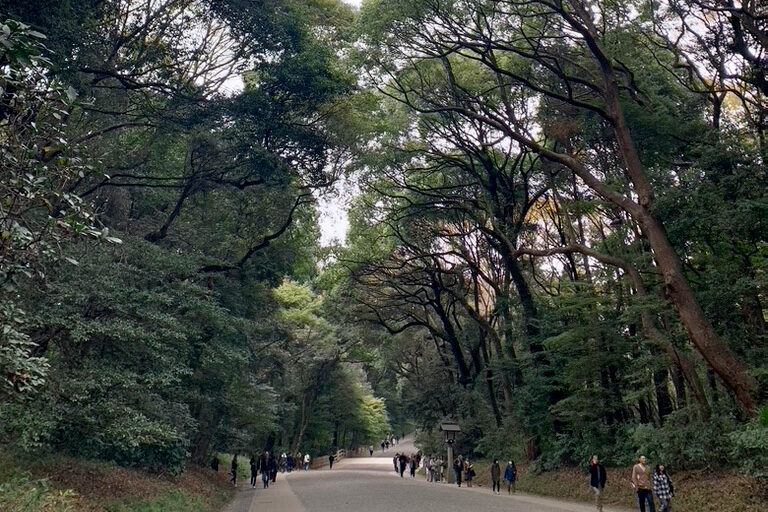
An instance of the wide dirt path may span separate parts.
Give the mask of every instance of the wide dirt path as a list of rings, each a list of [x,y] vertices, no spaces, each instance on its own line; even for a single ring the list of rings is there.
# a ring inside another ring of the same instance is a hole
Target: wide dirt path
[[[430,512],[594,512],[594,506],[521,494],[513,495],[493,495],[488,488],[460,488],[447,484],[430,484],[422,477],[412,478],[401,478],[395,474],[391,458],[398,449],[397,445],[381,457],[381,449],[371,457],[346,459],[334,465],[334,470],[323,469],[279,475],[276,483],[268,489],[241,489],[235,502],[230,505],[226,512],[389,512],[400,509]],[[626,512],[626,510],[606,507],[605,512]],[[409,445],[404,442],[399,446],[407,449]]]

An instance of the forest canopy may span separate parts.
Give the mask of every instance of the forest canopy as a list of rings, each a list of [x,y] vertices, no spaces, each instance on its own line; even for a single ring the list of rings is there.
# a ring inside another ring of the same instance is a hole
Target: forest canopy
[[[379,443],[385,435],[417,427],[424,447],[431,446],[439,421],[450,417],[462,424],[461,450],[490,459],[512,451],[542,470],[580,463],[597,451],[611,464],[628,464],[639,451],[690,469],[717,464],[768,477],[768,329],[765,310],[768,262],[767,126],[768,62],[766,12],[759,2],[663,1],[369,0],[358,10],[336,0],[0,0],[0,287],[0,443],[31,453],[54,451],[160,471],[180,472],[188,462],[205,463],[214,452],[302,451],[316,454]],[[320,200],[350,211],[345,242],[321,247]]]

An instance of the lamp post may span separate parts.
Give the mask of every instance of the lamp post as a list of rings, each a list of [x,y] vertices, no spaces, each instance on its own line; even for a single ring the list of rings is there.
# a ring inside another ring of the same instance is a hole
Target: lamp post
[[[455,476],[453,472],[453,445],[455,441],[457,433],[461,431],[459,426],[456,422],[450,421],[446,421],[440,424],[440,429],[444,434],[444,440],[447,446],[447,459],[446,463],[448,471],[447,474],[447,479],[448,483],[455,483]]]

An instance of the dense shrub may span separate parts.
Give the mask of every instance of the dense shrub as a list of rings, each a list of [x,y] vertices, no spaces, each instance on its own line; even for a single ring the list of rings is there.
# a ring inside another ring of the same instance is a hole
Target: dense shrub
[[[32,480],[26,475],[16,475],[10,480],[0,484],[0,510],[18,512],[75,512],[75,495],[70,491],[55,491],[50,489],[46,480]]]
[[[768,423],[768,413],[768,409],[764,409],[760,421],[749,424],[729,434],[728,439],[731,444],[730,456],[732,461],[740,467],[747,475],[768,480]]]
[[[737,424],[734,418],[726,414],[713,416],[706,422],[701,422],[689,409],[682,409],[669,415],[663,427],[659,429],[649,425],[637,425],[634,434],[634,440],[638,455],[643,454],[652,462],[662,463],[680,469],[696,469],[708,467],[728,467],[732,450],[729,434],[736,430]]]

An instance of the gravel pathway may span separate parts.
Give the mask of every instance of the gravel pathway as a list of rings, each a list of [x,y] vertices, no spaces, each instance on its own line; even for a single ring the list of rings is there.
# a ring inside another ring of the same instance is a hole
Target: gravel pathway
[[[447,484],[430,484],[422,478],[401,478],[393,472],[392,457],[399,449],[409,453],[413,445],[406,440],[388,451],[381,457],[381,449],[372,457],[350,458],[335,464],[333,470],[325,469],[279,475],[277,482],[268,489],[242,489],[225,512],[389,512],[400,509],[410,509],[427,512],[594,512],[594,506],[523,494],[511,495],[493,495],[488,488],[460,488]],[[605,507],[604,512],[628,512],[624,509]]]

